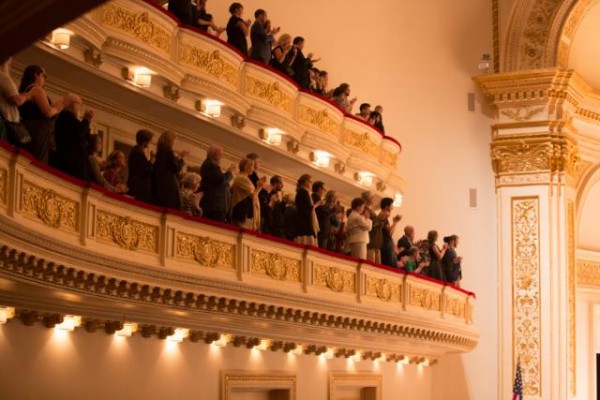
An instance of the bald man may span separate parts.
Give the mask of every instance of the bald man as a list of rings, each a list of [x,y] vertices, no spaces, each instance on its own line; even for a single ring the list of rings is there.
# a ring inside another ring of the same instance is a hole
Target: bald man
[[[405,256],[408,256],[412,247],[414,246],[414,242],[415,230],[413,226],[407,225],[404,229],[404,234],[398,241],[397,246],[399,251],[398,258],[399,259]]]

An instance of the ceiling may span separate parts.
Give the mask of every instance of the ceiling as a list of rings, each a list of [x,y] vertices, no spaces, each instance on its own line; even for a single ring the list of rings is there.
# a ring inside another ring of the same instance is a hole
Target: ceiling
[[[598,39],[600,36],[600,1],[589,7],[590,8],[582,19],[574,34],[570,47],[568,63],[568,68],[576,70],[594,89],[600,90],[600,43]]]

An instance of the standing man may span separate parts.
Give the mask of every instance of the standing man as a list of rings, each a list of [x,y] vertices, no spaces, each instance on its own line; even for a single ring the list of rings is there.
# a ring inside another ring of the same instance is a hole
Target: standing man
[[[293,46],[291,50],[291,58],[290,67],[294,74],[292,77],[303,89],[308,89],[310,85],[310,70],[313,66],[313,63],[318,61],[318,59],[312,60],[313,54],[309,53],[307,57],[304,56],[303,51],[305,41],[303,37],[296,37],[293,41]]]
[[[207,157],[200,168],[201,182],[201,190],[204,194],[201,201],[201,207],[206,218],[221,222],[226,222],[227,212],[229,208],[230,196],[229,186],[233,178],[233,173],[237,168],[236,164],[231,164],[226,172],[221,171],[220,164],[222,157],[222,147],[215,145],[211,145],[207,153]]]
[[[415,246],[414,241],[415,234],[415,230],[413,226],[407,225],[404,229],[404,235],[398,240],[397,245],[399,253],[398,254],[398,259],[410,255],[411,248]]]
[[[279,27],[270,29],[270,25],[268,20],[266,11],[262,9],[258,9],[255,13],[255,21],[252,26],[250,34],[252,47],[251,52],[251,58],[252,58],[266,65],[269,65],[272,56],[271,51],[272,44],[274,40],[274,35],[278,33],[280,29]]]
[[[365,203],[365,214],[367,214],[372,223],[372,227],[369,233],[369,241],[367,245],[367,259],[375,263],[380,264],[381,262],[381,248],[383,244],[383,235],[382,230],[383,224],[383,220],[377,216],[373,209],[375,199],[375,195],[370,191],[364,191],[361,196]]]

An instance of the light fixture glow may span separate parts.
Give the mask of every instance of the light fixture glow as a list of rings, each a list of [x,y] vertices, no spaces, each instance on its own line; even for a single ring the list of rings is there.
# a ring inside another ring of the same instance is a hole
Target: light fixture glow
[[[406,356],[401,356],[397,358],[396,361],[398,365],[408,365],[410,361],[408,357]]]
[[[137,68],[134,72],[133,82],[138,86],[141,87],[146,88],[151,86],[152,72],[152,71],[146,68],[142,67],[141,68]]]
[[[277,128],[266,128],[259,131],[259,137],[265,142],[271,145],[278,146],[281,144],[282,140],[283,131]]]
[[[166,340],[173,342],[181,342],[186,338],[189,336],[189,330],[184,328],[176,328],[174,331],[173,335],[168,336]]]
[[[489,54],[482,54],[482,58],[480,60],[478,64],[478,69],[483,73],[488,73],[492,63],[491,55]]]
[[[394,196],[394,201],[393,206],[396,207],[401,207],[403,203],[403,194],[401,193],[396,193]]]
[[[115,332],[115,335],[125,337],[131,337],[133,333],[135,333],[136,332],[138,328],[138,324],[136,323],[127,323],[127,322],[123,324],[123,328],[122,329]]]
[[[0,307],[0,324],[5,324],[9,319],[13,318],[15,314],[15,310],[13,307],[1,306]]]
[[[196,101],[196,109],[205,115],[212,118],[216,118],[220,117],[223,103],[216,100],[207,99],[203,100]]]
[[[75,328],[80,326],[81,324],[81,317],[79,316],[67,315],[63,318],[63,322],[55,326],[56,329],[64,331],[74,331]]]
[[[50,39],[51,44],[58,49],[65,50],[69,48],[70,44],[70,39],[73,34],[73,32],[64,28],[60,28],[52,31]]]
[[[212,345],[216,347],[226,347],[228,343],[229,343],[231,339],[231,335],[223,334],[221,335],[220,335],[219,339],[212,342]]]
[[[357,351],[354,355],[350,356],[349,359],[350,360],[354,362],[359,362],[361,359],[361,352],[359,351]]]
[[[369,187],[373,185],[374,178],[374,174],[370,172],[362,171],[364,172],[359,172],[355,174],[355,180],[361,185]]]
[[[271,341],[267,339],[264,339],[260,340],[259,344],[258,344],[254,346],[254,349],[259,350],[265,351],[269,348],[270,342]]]
[[[331,156],[328,152],[319,150],[312,152],[310,155],[310,159],[316,166],[328,168],[330,164],[330,160]]]
[[[296,355],[300,355],[303,354],[304,350],[304,346],[300,344],[298,344],[295,349],[294,349],[289,352]]]
[[[333,359],[335,353],[333,348],[328,348],[326,352],[322,353],[323,354],[319,355],[325,359]]]

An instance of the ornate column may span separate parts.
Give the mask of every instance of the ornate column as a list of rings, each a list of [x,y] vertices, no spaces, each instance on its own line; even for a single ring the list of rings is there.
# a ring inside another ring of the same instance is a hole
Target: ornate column
[[[487,75],[475,78],[493,107],[496,120],[492,128],[491,158],[496,177],[498,227],[499,341],[499,399],[510,398],[517,360],[521,360],[524,393],[526,399],[568,399],[575,394],[575,269],[574,222],[575,178],[578,172],[578,148],[569,119],[573,112],[570,100],[578,96],[570,71],[547,71]]]

